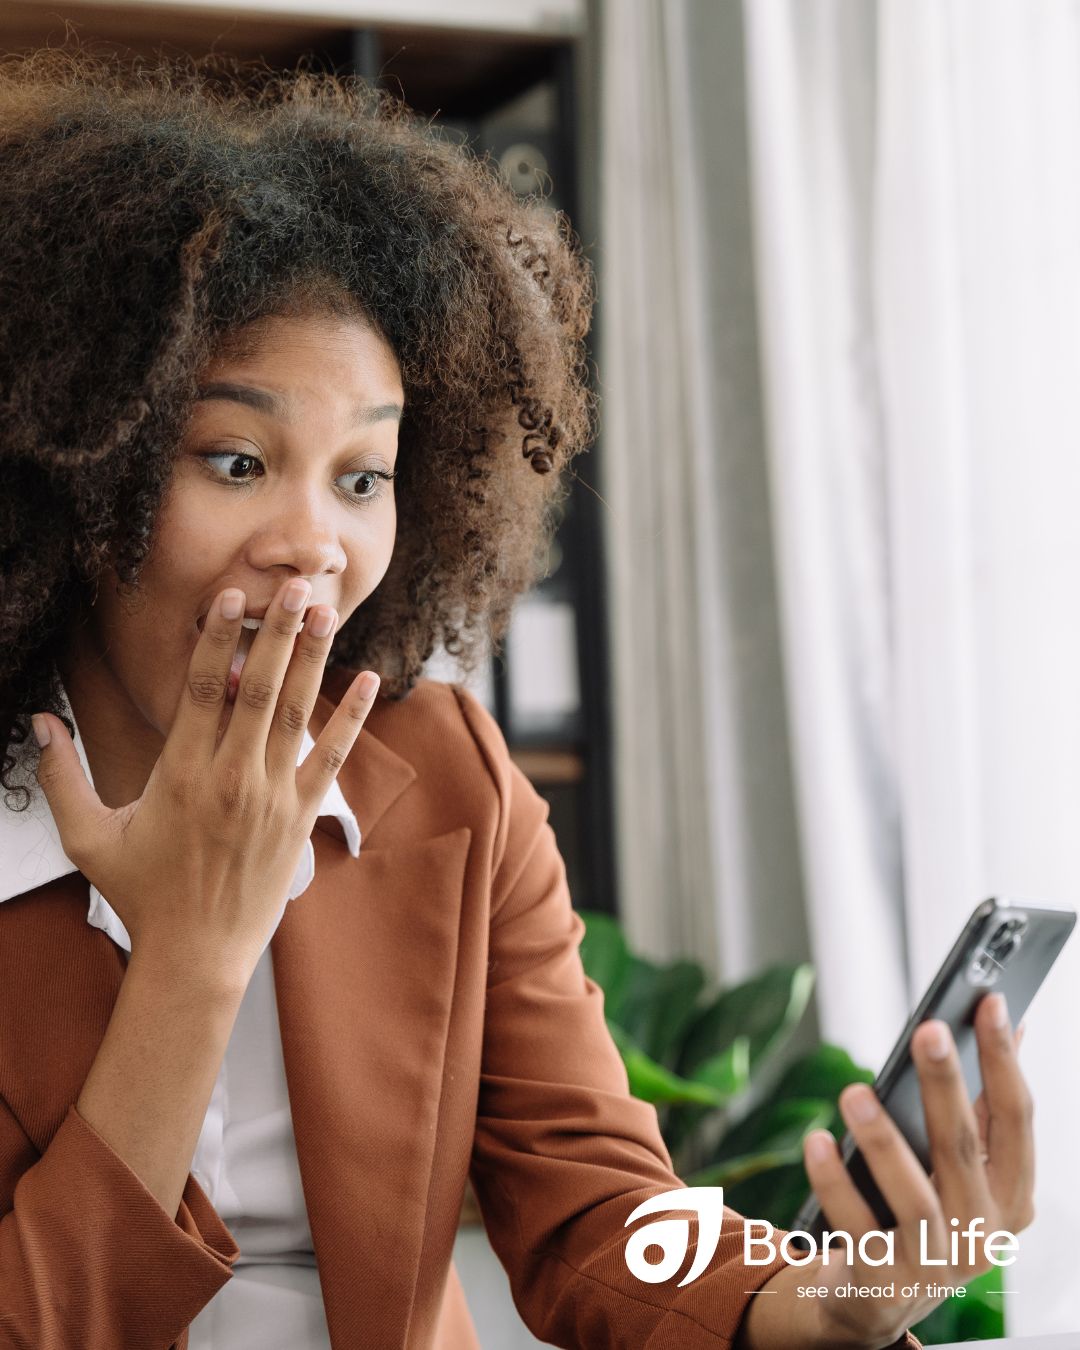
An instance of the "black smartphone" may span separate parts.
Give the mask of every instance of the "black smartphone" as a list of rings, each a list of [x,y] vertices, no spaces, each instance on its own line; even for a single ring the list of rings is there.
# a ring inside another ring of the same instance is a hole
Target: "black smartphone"
[[[946,1021],[955,1039],[968,1091],[973,1101],[982,1088],[974,1023],[975,1008],[985,994],[998,991],[1006,997],[1012,1027],[1017,1025],[1076,924],[1076,912],[1032,907],[1026,904],[991,899],[977,906],[910,1018],[872,1087],[928,1172],[931,1162],[918,1078],[909,1048],[916,1026],[930,1018]],[[896,1226],[895,1218],[849,1132],[840,1145],[847,1171],[871,1207],[883,1231]],[[811,1234],[819,1244],[827,1222],[812,1190],[791,1227]]]

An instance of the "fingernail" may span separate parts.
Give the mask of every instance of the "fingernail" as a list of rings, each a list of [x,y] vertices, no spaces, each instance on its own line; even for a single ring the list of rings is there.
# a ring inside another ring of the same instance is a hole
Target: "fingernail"
[[[296,613],[303,609],[311,593],[311,587],[307,582],[294,581],[287,587],[282,602],[285,609],[292,613]]]
[[[312,636],[321,638],[326,636],[333,630],[335,619],[335,612],[330,609],[318,609],[309,618],[306,625]]]
[[[361,698],[366,699],[373,697],[379,686],[379,676],[372,672],[366,672],[360,679],[358,683],[357,690]]]
[[[936,1061],[944,1060],[948,1056],[950,1047],[950,1035],[948,1029],[942,1021],[930,1021],[924,1025],[928,1028],[923,1034],[923,1047],[925,1052],[930,1059]]]
[[[243,612],[245,603],[245,594],[239,590],[230,589],[223,592],[221,603],[221,612],[223,617],[230,621],[240,617]]]
[[[868,1123],[876,1118],[879,1112],[879,1106],[877,1100],[872,1091],[867,1088],[861,1088],[846,1095],[844,1103],[846,1114],[857,1123]]]
[[[988,996],[990,1001],[990,1016],[991,1024],[995,1029],[1002,1030],[1008,1025],[1009,1018],[1007,1002],[1003,993],[997,992]]]
[[[834,1141],[832,1135],[822,1130],[816,1130],[807,1135],[805,1143],[806,1155],[810,1162],[822,1163],[828,1160],[834,1152]]]
[[[43,748],[50,743],[51,735],[48,723],[40,715],[32,715],[31,719],[34,736],[39,747]]]

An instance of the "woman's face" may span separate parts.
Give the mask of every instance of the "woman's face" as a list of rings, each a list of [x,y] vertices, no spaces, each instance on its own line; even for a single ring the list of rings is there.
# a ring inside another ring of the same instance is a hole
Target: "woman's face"
[[[163,738],[171,725],[203,619],[218,592],[231,585],[246,592],[248,613],[264,611],[284,581],[299,576],[312,583],[311,605],[323,602],[337,608],[340,626],[374,590],[389,566],[395,538],[396,513],[393,482],[403,392],[398,362],[386,341],[368,326],[343,318],[272,318],[251,327],[242,357],[219,356],[200,374],[200,394],[182,442],[137,595],[124,599],[117,594],[115,574],[106,573],[87,624],[78,629],[70,664],[69,692],[80,726],[88,710],[97,732],[111,735],[140,721]]]

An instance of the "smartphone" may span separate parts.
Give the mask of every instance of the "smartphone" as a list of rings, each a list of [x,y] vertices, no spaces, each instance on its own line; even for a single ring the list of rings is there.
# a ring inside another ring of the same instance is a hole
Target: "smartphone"
[[[910,1042],[917,1025],[928,1019],[941,1019],[951,1027],[970,1097],[974,1101],[982,1087],[973,1017],[978,1003],[985,994],[998,991],[1006,997],[1012,1027],[1017,1025],[1076,924],[1076,912],[1032,907],[1027,904],[990,899],[976,907],[911,1017],[872,1087],[928,1172],[932,1167],[917,1073],[910,1054]],[[850,1133],[841,1142],[841,1153],[850,1176],[871,1207],[883,1231],[896,1226],[896,1218],[880,1192]],[[810,1233],[819,1244],[828,1223],[812,1190],[791,1228]]]

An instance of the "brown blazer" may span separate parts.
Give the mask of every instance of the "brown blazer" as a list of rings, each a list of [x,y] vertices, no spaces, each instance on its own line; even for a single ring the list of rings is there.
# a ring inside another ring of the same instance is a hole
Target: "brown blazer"
[[[466,1178],[471,1175],[486,1228],[525,1321],[542,1341],[589,1350],[713,1350],[730,1344],[752,1292],[779,1267],[743,1268],[740,1223],[733,1211],[708,1272],[686,1287],[640,1283],[624,1264],[625,1219],[643,1198],[677,1186],[653,1107],[629,1096],[625,1071],[604,1024],[602,993],[583,973],[577,949],[584,926],[573,910],[545,804],[511,761],[497,726],[480,704],[460,688],[424,681],[401,703],[378,702],[338,778],[364,835],[359,858],[352,858],[335,828],[315,828],[316,879],[287,909],[270,945],[299,1166],[334,1350],[476,1350],[478,1342],[451,1259]],[[188,1324],[229,1278],[239,1248],[191,1174],[173,1219],[73,1105],[107,1027],[127,958],[105,933],[87,925],[88,881],[75,873],[0,904],[0,1346],[54,1350],[186,1350]],[[350,675],[329,674],[310,726],[317,737]]]

